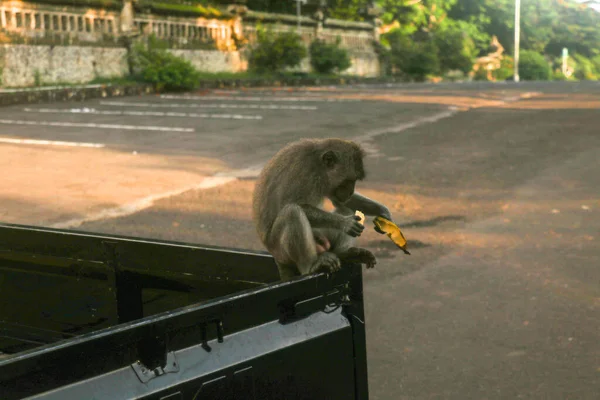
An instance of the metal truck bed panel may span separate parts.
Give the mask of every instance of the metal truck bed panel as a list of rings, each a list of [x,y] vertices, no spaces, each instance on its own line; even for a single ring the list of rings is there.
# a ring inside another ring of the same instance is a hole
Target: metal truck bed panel
[[[88,399],[92,391],[94,400],[143,399],[219,399],[225,400],[282,399],[354,399],[354,363],[352,349],[352,332],[349,321],[338,310],[329,315],[319,312],[300,320],[285,325],[275,321],[227,336],[222,344],[215,340],[207,342],[209,349],[198,345],[170,354],[170,364],[176,366],[172,371],[143,382],[139,378],[135,369],[129,365],[107,374],[36,396],[31,398],[49,400]]]
[[[0,359],[0,399],[9,400],[32,396],[38,398],[247,399],[285,398],[290,399],[326,398],[368,399],[361,265],[348,264],[330,278],[321,273],[280,283],[273,261],[269,254],[167,242],[0,224],[0,351],[8,349],[15,353]]]
[[[0,352],[15,353],[58,340],[71,337],[202,301],[224,296],[279,280],[278,272],[271,256],[265,253],[161,241],[12,225],[0,225]]]

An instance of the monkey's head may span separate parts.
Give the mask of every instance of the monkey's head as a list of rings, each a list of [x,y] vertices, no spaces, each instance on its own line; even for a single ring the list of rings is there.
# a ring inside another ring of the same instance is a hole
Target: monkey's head
[[[324,142],[321,153],[321,161],[325,168],[328,180],[329,191],[327,195],[331,199],[341,203],[347,202],[354,193],[356,181],[364,179],[365,175],[363,160],[365,154],[362,148],[357,144],[350,141],[339,139],[329,139]]]

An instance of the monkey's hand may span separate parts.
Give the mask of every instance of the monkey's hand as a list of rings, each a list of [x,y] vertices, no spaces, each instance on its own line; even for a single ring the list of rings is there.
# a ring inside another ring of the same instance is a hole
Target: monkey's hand
[[[310,273],[314,273],[323,272],[328,274],[339,271],[341,268],[341,262],[339,258],[336,254],[329,252],[325,252],[319,255],[314,265],[310,268]]]
[[[357,237],[361,235],[365,227],[360,223],[361,218],[356,215],[351,215],[349,216],[344,216],[341,229],[350,236]]]
[[[368,250],[363,248],[351,247],[345,252],[339,255],[339,258],[343,261],[357,262],[360,263],[365,264],[367,268],[374,268],[377,262],[375,256]]]
[[[380,230],[379,224],[375,223],[375,220],[379,218],[379,219],[383,218],[388,221],[393,222],[391,215],[387,210],[386,208],[386,212],[383,212],[378,215],[373,222],[374,222],[374,230],[379,233],[381,234],[385,234],[386,232],[381,229]]]

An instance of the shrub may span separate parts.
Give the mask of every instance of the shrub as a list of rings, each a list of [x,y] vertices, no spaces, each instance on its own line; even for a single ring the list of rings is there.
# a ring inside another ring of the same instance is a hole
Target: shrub
[[[589,59],[579,54],[575,54],[573,57],[576,62],[576,66],[574,70],[574,77],[579,80],[597,80],[598,78],[597,74],[598,72],[595,67],[594,63]]]
[[[467,76],[466,75],[463,71],[459,70],[451,70],[446,72],[443,76],[443,80],[453,82],[461,81],[465,80]]]
[[[250,51],[248,62],[250,70],[261,73],[266,73],[280,72],[286,68],[298,66],[307,54],[306,48],[302,42],[301,37],[293,32],[287,32],[276,35],[271,34],[263,29],[257,29],[257,43]]]
[[[404,71],[406,73],[417,81],[424,81],[427,76],[440,74],[440,63],[436,46],[433,41],[415,42],[407,56],[407,63]]]
[[[338,73],[348,69],[351,65],[351,61],[347,50],[340,47],[340,38],[338,37],[335,43],[328,43],[323,40],[319,39],[314,40],[309,47],[310,63],[314,71],[324,74],[330,74],[334,72]]]
[[[592,57],[591,61],[598,75],[599,73],[600,75],[600,55],[599,55]]]
[[[571,80],[565,76],[562,72],[561,70],[557,70],[555,71],[554,71],[552,76],[552,80],[557,81],[564,81]]]
[[[440,65],[443,73],[451,70],[459,70],[464,73],[468,73],[472,69],[473,63],[476,53],[475,43],[468,35],[461,24],[457,23],[448,24],[435,32],[434,40],[438,51]]]
[[[373,40],[372,43],[373,48],[378,57],[379,62],[381,67],[381,72],[383,76],[387,76],[392,75],[392,61],[391,52],[390,48],[379,41]]]
[[[531,51],[525,50],[520,52],[519,71],[520,78],[523,80],[549,80],[551,76],[551,70],[550,66],[542,54]]]
[[[169,91],[192,90],[197,86],[200,78],[200,74],[189,61],[171,54],[165,49],[153,47],[153,41],[150,37],[147,47],[140,43],[136,44],[132,51],[132,64],[134,74],[139,80],[153,84],[158,91],[166,90]]]
[[[473,80],[478,81],[488,81],[487,69],[481,67],[474,73],[473,78]]]
[[[567,77],[562,71],[562,57],[558,57],[553,60],[552,67],[552,80],[559,81],[571,81],[576,80],[575,76],[576,75],[572,72],[577,70],[577,63],[573,57],[567,57],[567,67],[570,72]]]
[[[406,76],[417,81],[424,81],[427,76],[436,75],[440,74],[440,64],[437,47],[434,41],[429,39],[418,41],[413,40],[413,38],[398,31],[392,32],[387,36],[391,49],[391,61],[393,68],[397,74]]]
[[[494,71],[494,76],[496,80],[500,81],[504,81],[509,78],[513,77],[514,71],[514,60],[512,56],[504,55],[501,61],[500,68]]]

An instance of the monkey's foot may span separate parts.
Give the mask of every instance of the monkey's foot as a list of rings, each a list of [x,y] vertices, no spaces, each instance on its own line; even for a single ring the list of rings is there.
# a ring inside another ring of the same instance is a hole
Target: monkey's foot
[[[341,262],[339,258],[336,254],[329,252],[325,252],[320,254],[311,269],[311,273],[319,272],[332,273],[341,270]]]
[[[344,261],[356,262],[361,263],[366,265],[366,268],[374,268],[376,264],[376,259],[374,255],[368,250],[363,248],[351,247],[344,253],[339,257]]]

